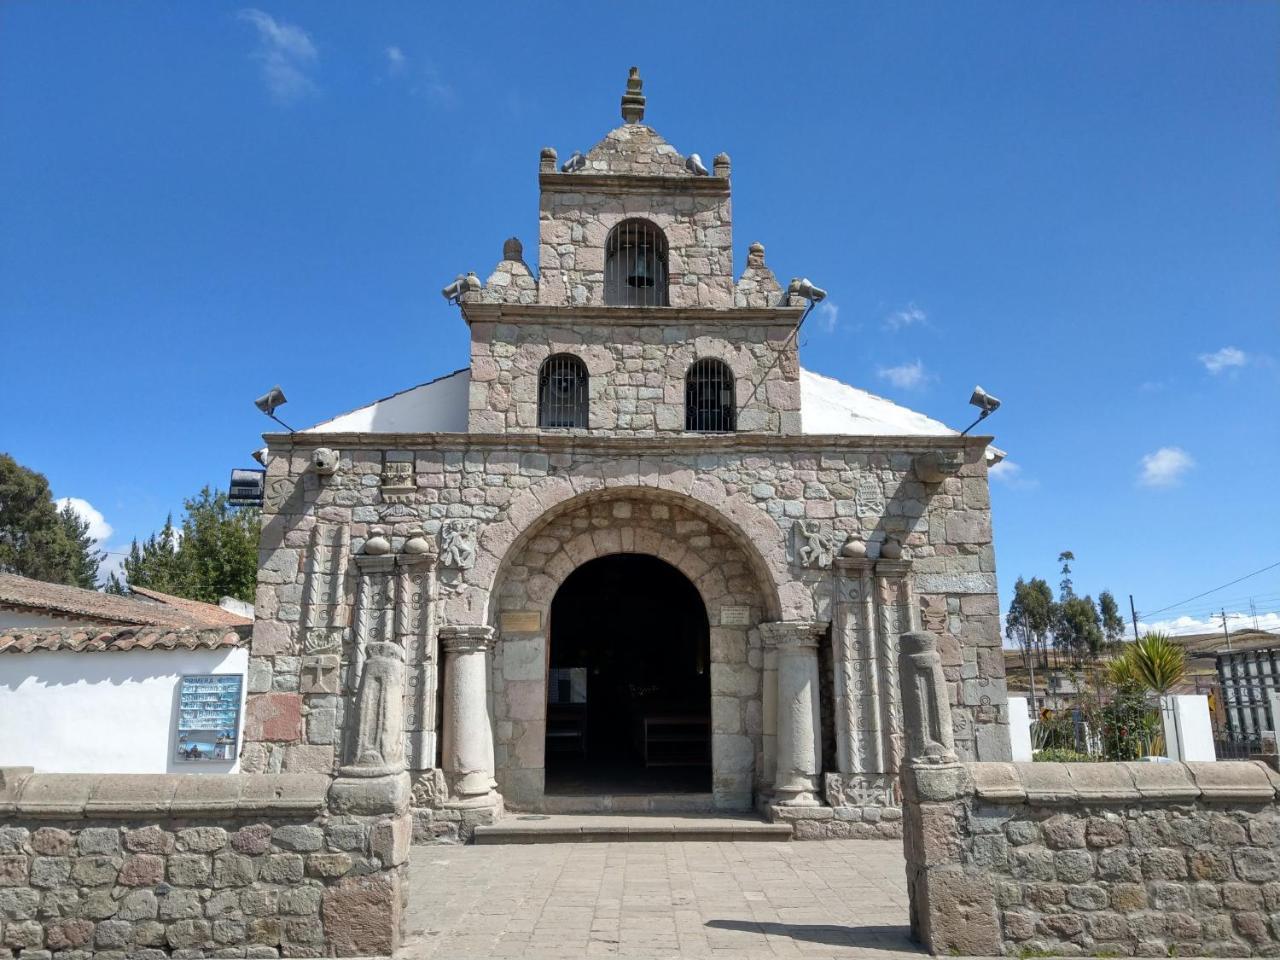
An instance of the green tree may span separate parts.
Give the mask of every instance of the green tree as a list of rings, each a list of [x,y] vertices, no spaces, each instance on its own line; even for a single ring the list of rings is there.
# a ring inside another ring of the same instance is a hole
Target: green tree
[[[1034,712],[1036,705],[1035,666],[1038,658],[1042,667],[1047,669],[1046,640],[1053,622],[1054,604],[1051,589],[1045,580],[1033,577],[1029,582],[1019,578],[1015,586],[1015,594],[1006,616],[1006,636],[1017,641],[1022,651],[1029,676],[1031,705]]]
[[[1103,636],[1098,611],[1091,597],[1071,595],[1057,605],[1057,614],[1055,628],[1055,644],[1078,664],[1086,659],[1093,660],[1101,653],[1103,646]]]
[[[1125,629],[1125,624],[1117,603],[1114,597],[1109,590],[1104,590],[1099,594],[1098,603],[1102,632],[1107,645],[1114,648],[1120,643]]]
[[[147,587],[187,598],[213,603],[228,595],[252,603],[255,594],[260,518],[259,510],[229,507],[225,493],[204,487],[198,495],[185,501],[180,536],[173,526],[172,517],[167,518],[164,528],[140,544],[135,540],[123,565],[128,585]],[[110,592],[127,592],[126,584],[113,577],[107,588]]]
[[[1060,602],[1064,602],[1074,595],[1070,564],[1076,560],[1073,551],[1068,550],[1060,553],[1057,560],[1061,565]]]
[[[9,454],[0,454],[0,571],[49,582],[92,588],[95,583],[99,565],[103,557],[87,534],[88,526],[67,504],[60,512],[53,500],[47,480],[43,475],[21,465]]]

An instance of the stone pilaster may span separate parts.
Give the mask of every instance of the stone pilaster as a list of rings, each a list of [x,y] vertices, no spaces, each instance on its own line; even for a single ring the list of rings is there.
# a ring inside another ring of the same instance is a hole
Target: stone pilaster
[[[421,771],[436,767],[438,762],[438,733],[436,729],[438,652],[435,625],[435,590],[437,557],[424,538],[416,537],[407,542],[405,552],[397,557],[397,592],[395,620],[396,641],[406,651],[408,674],[405,696],[405,714],[407,721],[407,765],[410,770]]]
[[[898,672],[899,638],[905,633],[919,628],[911,574],[911,564],[907,559],[881,559],[875,565],[877,624],[877,657],[881,682],[880,715],[883,767],[877,772],[897,773],[903,754],[903,730],[902,701]]]
[[[766,623],[761,626],[765,641],[776,653],[776,714],[777,720],[775,753],[774,806],[818,806],[819,780],[821,769],[819,695],[818,642],[827,624],[808,621]]]
[[[440,628],[440,642],[445,658],[443,737],[443,767],[448,785],[450,798],[445,806],[486,806],[496,804],[493,737],[487,701],[488,653],[493,647],[493,627],[447,625]]]

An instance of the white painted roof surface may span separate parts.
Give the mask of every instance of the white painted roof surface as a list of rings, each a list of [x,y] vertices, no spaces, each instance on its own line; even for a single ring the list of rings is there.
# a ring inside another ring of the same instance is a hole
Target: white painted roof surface
[[[802,432],[808,435],[884,436],[954,436],[959,433],[943,423],[881,397],[804,369],[800,370]],[[310,433],[467,433],[468,413],[469,369],[463,369],[340,415],[301,432]],[[987,454],[989,464],[1003,458],[1003,452],[989,446]]]
[[[804,434],[879,436],[952,436],[958,433],[939,421],[875,395],[824,376],[802,369],[800,373],[802,430]]]
[[[303,431],[307,433],[466,433],[468,423],[469,369],[464,369],[392,395],[323,422]]]

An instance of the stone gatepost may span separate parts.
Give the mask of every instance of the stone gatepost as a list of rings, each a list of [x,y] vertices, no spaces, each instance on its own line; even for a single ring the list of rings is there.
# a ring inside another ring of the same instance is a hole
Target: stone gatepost
[[[778,815],[779,808],[819,807],[819,778],[821,771],[818,642],[827,624],[808,621],[761,623],[763,638],[776,657],[776,731],[774,765],[774,793],[771,811]]]
[[[496,792],[493,737],[488,705],[488,654],[494,643],[494,629],[489,626],[469,626],[447,625],[440,628],[440,641],[445,657],[443,737],[443,766],[449,797],[443,806],[454,809],[475,808],[497,809],[501,804],[501,798]]]

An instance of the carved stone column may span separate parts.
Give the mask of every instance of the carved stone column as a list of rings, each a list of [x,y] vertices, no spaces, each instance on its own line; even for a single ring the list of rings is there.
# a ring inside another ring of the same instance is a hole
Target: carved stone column
[[[928,631],[914,631],[902,634],[899,660],[902,684],[906,737],[904,758],[911,766],[955,764],[957,760],[948,692],[940,655],[937,650],[938,638]]]
[[[819,694],[818,641],[825,624],[804,621],[767,623],[760,626],[766,643],[777,653],[777,724],[775,754],[774,804],[784,806],[818,806],[819,776],[821,772]]]
[[[395,627],[397,642],[405,649],[408,666],[408,678],[405,697],[408,739],[408,767],[415,771],[429,770],[437,765],[437,732],[436,728],[438,655],[434,625],[435,608],[434,604],[437,557],[434,545],[419,534],[407,540],[403,553],[397,557],[397,597]]]
[[[443,735],[443,767],[448,784],[450,800],[445,806],[486,806],[494,803],[494,746],[487,699],[488,653],[493,645],[493,628],[488,626],[466,626],[448,625],[440,627],[439,636],[445,659]]]
[[[838,771],[842,774],[883,772],[880,698],[881,694],[880,663],[875,655],[876,645],[873,577],[874,560],[842,557],[834,561],[835,593],[832,634],[836,754]]]
[[[903,720],[898,669],[899,639],[904,633],[918,628],[918,619],[912,586],[911,565],[907,559],[881,557],[875,564],[877,615],[877,653],[882,679],[882,688],[889,694],[882,697],[880,718],[883,735],[883,773],[896,773],[903,755]]]

